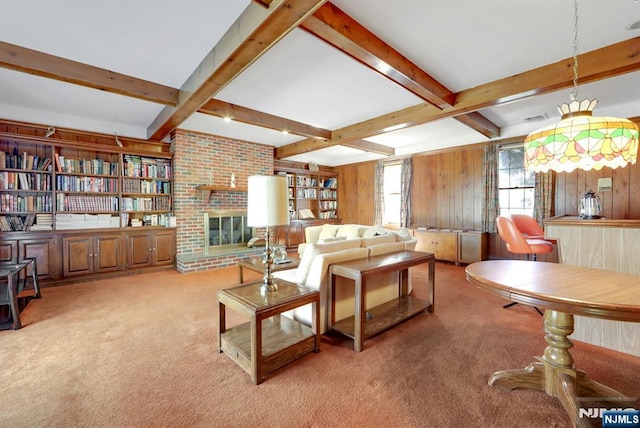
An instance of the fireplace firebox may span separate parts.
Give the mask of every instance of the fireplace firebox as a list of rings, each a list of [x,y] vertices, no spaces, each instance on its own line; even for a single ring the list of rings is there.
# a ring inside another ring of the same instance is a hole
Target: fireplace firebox
[[[239,248],[247,246],[247,242],[253,238],[255,233],[254,228],[247,226],[247,215],[246,211],[217,210],[219,211],[209,211],[204,213],[205,252],[224,250],[236,247]]]

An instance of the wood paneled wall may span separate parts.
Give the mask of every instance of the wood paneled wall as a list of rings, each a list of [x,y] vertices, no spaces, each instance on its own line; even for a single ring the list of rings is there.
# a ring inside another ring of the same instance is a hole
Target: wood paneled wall
[[[472,230],[481,230],[482,190],[482,146],[474,145],[445,151],[413,155],[413,171],[411,227],[429,226],[427,227]],[[600,171],[577,171],[557,174],[556,185],[556,215],[577,215],[579,202],[584,193],[590,189],[597,191],[597,178],[612,177],[613,190],[608,192],[597,192],[603,208],[603,216],[613,219],[640,219],[640,163],[620,169],[606,168]],[[335,168],[339,173],[339,214],[344,223],[373,224],[373,206],[375,161]],[[492,257],[511,258],[500,238],[495,233],[489,240],[489,253]]]

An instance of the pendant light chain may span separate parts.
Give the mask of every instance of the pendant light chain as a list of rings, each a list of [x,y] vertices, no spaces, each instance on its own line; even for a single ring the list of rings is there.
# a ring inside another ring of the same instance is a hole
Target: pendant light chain
[[[578,31],[578,4],[577,0],[574,0],[574,45],[573,60],[574,62],[573,67],[573,71],[574,75],[573,82],[574,87],[571,96],[571,100],[573,101],[577,100],[578,94]]]

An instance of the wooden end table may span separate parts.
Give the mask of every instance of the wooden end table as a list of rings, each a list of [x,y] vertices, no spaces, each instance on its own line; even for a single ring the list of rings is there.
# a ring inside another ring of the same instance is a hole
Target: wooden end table
[[[434,284],[435,276],[435,254],[413,251],[403,251],[334,264],[330,268],[331,284],[329,288],[331,307],[330,323],[329,328],[338,331],[354,340],[354,350],[359,352],[363,349],[364,340],[390,328],[423,311],[434,312],[435,306]],[[399,272],[398,291],[398,298],[367,310],[365,304],[365,299],[368,279],[390,272]],[[355,280],[355,312],[354,316],[335,322],[335,303],[334,299],[337,276]],[[429,263],[429,271],[427,285],[427,300],[418,299],[408,294],[409,268],[424,263]]]
[[[277,280],[278,291],[261,295],[261,282],[252,283],[218,291],[219,311],[219,352],[226,354],[249,374],[254,384],[259,384],[267,374],[312,351],[319,352],[320,338],[319,333],[319,292],[282,280]],[[280,314],[287,311],[307,304],[313,304],[312,328]],[[228,329],[226,327],[226,307],[249,317],[250,321]]]
[[[263,257],[252,257],[252,258],[238,262],[239,276],[239,283],[243,283],[244,281],[243,269],[247,269],[264,275],[265,271],[265,266],[263,263]],[[288,257],[290,261],[286,263],[274,263],[271,268],[271,272],[275,272],[297,268],[300,263],[300,259]]]

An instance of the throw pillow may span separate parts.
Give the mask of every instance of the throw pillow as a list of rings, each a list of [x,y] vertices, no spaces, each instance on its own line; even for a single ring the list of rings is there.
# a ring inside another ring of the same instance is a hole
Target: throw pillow
[[[393,232],[396,234],[397,240],[397,241],[401,242],[404,241],[408,241],[412,239],[413,238],[410,233],[407,229],[401,229]]]
[[[323,239],[331,238],[335,237],[339,226],[337,225],[324,224],[320,233],[319,238],[320,239],[325,240]]]
[[[337,237],[343,237],[346,239],[355,239],[360,237],[360,225],[343,225],[339,227],[339,228],[336,234]]]

